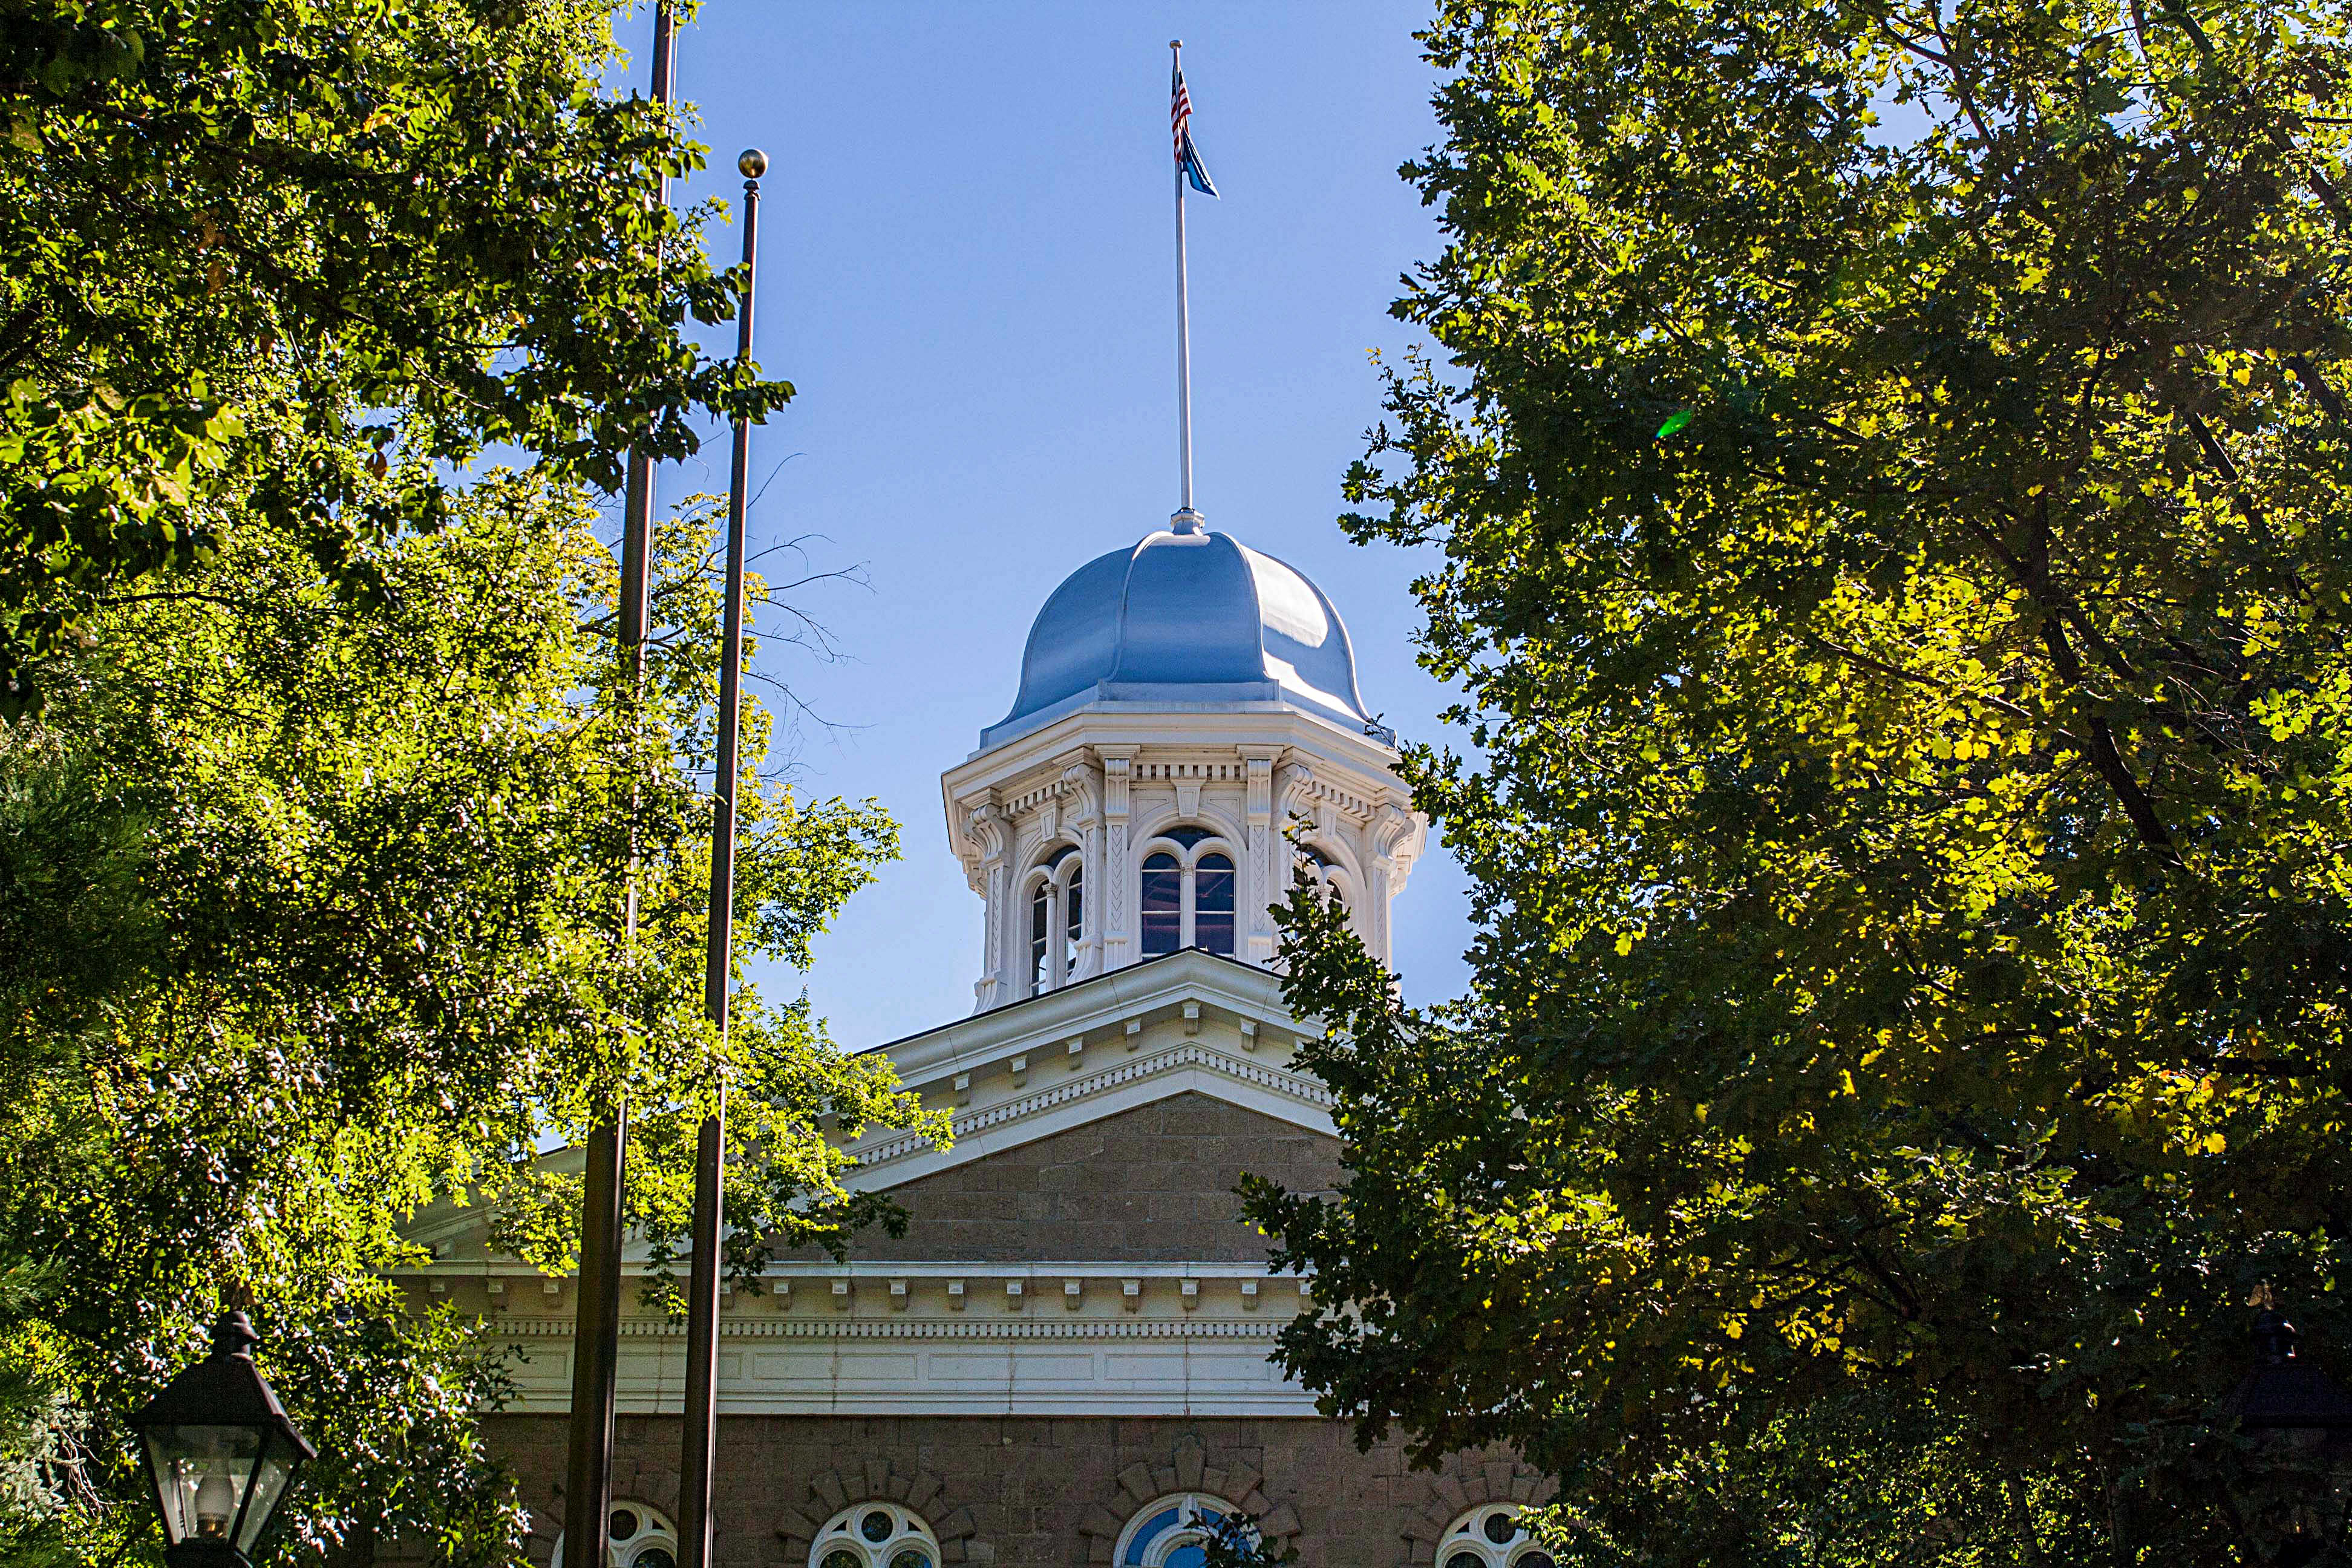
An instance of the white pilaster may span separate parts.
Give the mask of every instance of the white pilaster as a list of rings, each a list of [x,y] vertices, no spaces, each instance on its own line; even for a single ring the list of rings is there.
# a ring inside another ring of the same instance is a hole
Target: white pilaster
[[[1242,905],[1245,936],[1244,953],[1250,963],[1265,966],[1273,961],[1276,939],[1269,908],[1284,895],[1286,879],[1280,873],[1284,861],[1273,823],[1273,774],[1281,748],[1244,746],[1238,749],[1246,767],[1244,809],[1247,837]]]
[[[1129,962],[1137,915],[1130,889],[1133,884],[1129,872],[1129,791],[1132,760],[1139,747],[1095,747],[1103,770],[1105,839],[1103,917],[1104,921],[1103,962],[1106,970],[1120,968]]]

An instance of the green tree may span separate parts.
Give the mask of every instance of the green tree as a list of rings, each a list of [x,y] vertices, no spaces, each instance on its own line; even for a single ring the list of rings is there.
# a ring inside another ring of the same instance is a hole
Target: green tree
[[[1286,1544],[1278,1549],[1269,1544],[1259,1531],[1256,1517],[1236,1511],[1203,1518],[1196,1513],[1190,1523],[1207,1526],[1208,1533],[1200,1544],[1204,1568],[1278,1568],[1297,1562],[1300,1554],[1295,1545]]]
[[[154,1536],[131,1495],[119,1417],[196,1352],[202,1325],[225,1300],[246,1305],[264,1335],[261,1363],[324,1456],[288,1506],[292,1550],[367,1563],[381,1540],[452,1564],[514,1561],[520,1516],[478,1424],[505,1390],[508,1348],[462,1315],[413,1310],[383,1271],[413,1255],[397,1227],[427,1200],[456,1194],[491,1206],[516,1250],[551,1268],[567,1261],[579,1203],[534,1157],[550,1138],[577,1138],[617,1092],[646,1109],[630,1173],[648,1235],[682,1232],[693,1127],[721,1077],[730,1086],[731,1219],[780,1243],[832,1242],[878,1211],[850,1197],[818,1119],[937,1128],[878,1064],[836,1053],[804,1002],[769,1006],[746,988],[723,1046],[702,1018],[713,733],[719,593],[709,566],[713,509],[702,502],[663,530],[643,700],[614,704],[614,570],[582,494],[530,477],[494,474],[457,500],[450,526],[381,551],[382,593],[358,601],[338,592],[307,546],[258,521],[233,531],[171,592],[103,612],[91,647],[53,661],[45,707],[0,729],[0,1261],[27,1270],[21,1300],[0,1296],[0,1364],[36,1373],[57,1485],[13,1515],[25,1535],[94,1561],[152,1551]],[[803,799],[761,773],[770,724],[751,708],[740,788],[739,949],[806,963],[810,939],[897,846],[896,826],[873,804]],[[644,915],[632,941],[619,919],[633,848]]]
[[[1253,1207],[1335,1308],[1290,1330],[1288,1362],[1370,1434],[1401,1423],[1428,1454],[1501,1437],[1559,1472],[1583,1550],[1658,1563],[2237,1561],[2275,1532],[2277,1495],[2313,1480],[2260,1462],[2207,1422],[2249,1360],[2247,1300],[2267,1282],[2327,1363],[2352,1373],[2352,1321],[2337,1286],[2352,1181],[2346,974],[2352,953],[2352,583],[2344,147],[2352,105],[2341,5],[1864,0],[1495,0],[1444,5],[1426,38],[1445,139],[1406,172],[1443,214],[1447,245],[1396,306],[1448,355],[1391,375],[1388,422],[1349,479],[1355,537],[1440,546],[1444,562],[1420,584],[1427,667],[1462,688],[1463,752],[1416,751],[1409,771],[1475,883],[1472,991],[1457,1005],[1412,1012],[1308,905],[1295,908],[1294,1004],[1336,1025],[1311,1059],[1336,1089],[1353,1174],[1336,1202],[1255,1191]],[[1961,1494],[1877,1511],[1822,1479],[1831,1461],[1898,1476],[1930,1468]],[[1759,1531],[1705,1529],[1709,1492]],[[1939,1549],[1929,1515],[1969,1525]]]
[[[614,489],[631,443],[665,460],[692,452],[698,414],[761,416],[792,389],[699,353],[679,327],[730,318],[736,279],[710,268],[698,239],[711,207],[677,215],[647,201],[655,175],[698,167],[703,153],[651,102],[599,89],[619,0],[0,0],[0,705],[35,697],[39,658],[72,640],[94,615],[206,560],[256,515],[355,592],[377,587],[371,552],[397,531],[444,522],[459,471],[491,443],[523,448],[558,475]]]

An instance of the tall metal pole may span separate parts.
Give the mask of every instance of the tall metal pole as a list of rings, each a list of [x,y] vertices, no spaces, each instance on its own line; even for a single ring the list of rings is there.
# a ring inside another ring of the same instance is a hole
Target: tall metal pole
[[[654,500],[650,458],[641,447],[632,447],[627,470],[620,613],[622,643],[631,650],[632,673],[640,668],[647,618],[651,521]],[[667,106],[671,100],[674,83],[674,20],[670,0],[659,0],[656,13],[652,70],[654,102]],[[656,175],[655,200],[658,206],[667,205],[667,175],[664,173]],[[633,915],[635,886],[631,891]]]
[[[688,1361],[679,1515],[680,1568],[709,1568],[713,1536],[710,1506],[716,1445],[716,1352],[724,1226],[723,1205],[725,1086],[723,1073],[716,1086],[714,1110],[698,1127],[688,1313]],[[719,690],[706,990],[706,1012],[723,1043],[728,1026],[737,780],[740,758],[740,656],[744,614],[750,422],[739,417],[734,426]],[[768,164],[764,153],[754,148],[738,157],[745,181],[742,265],[745,276],[739,330],[738,360],[749,361],[752,343],[760,180]]]
[[[1175,172],[1175,224],[1177,265],[1179,415],[1181,485],[1180,528],[1193,516],[1192,426],[1190,396],[1188,270],[1186,254],[1185,204],[1186,172],[1180,158]],[[1180,73],[1181,40],[1171,40],[1172,68]]]
[[[624,1177],[626,1135],[626,1102],[616,1094],[607,1120],[592,1129],[585,1150],[581,1264],[575,1316],[565,1496],[567,1521],[562,1568],[604,1568],[611,1482],[622,1279]],[[650,461],[642,449],[633,448],[629,458],[617,626],[624,663],[622,676],[634,724],[647,626],[652,489]],[[673,82],[674,25],[669,0],[661,0],[656,14],[652,90],[655,103],[667,105]],[[636,797],[633,787],[627,828],[630,848],[623,915],[625,932],[633,940],[637,924]],[[658,174],[652,200],[667,205],[667,175]]]

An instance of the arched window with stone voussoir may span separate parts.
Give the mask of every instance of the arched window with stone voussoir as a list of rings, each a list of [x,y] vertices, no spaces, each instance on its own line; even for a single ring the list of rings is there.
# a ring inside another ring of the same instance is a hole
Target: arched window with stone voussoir
[[[929,1523],[910,1510],[891,1502],[877,1500],[853,1505],[832,1517],[819,1531],[810,1550],[809,1568],[940,1568],[941,1558],[937,1539]]]
[[[1208,1542],[1220,1521],[1236,1510],[1233,1503],[1205,1492],[1187,1492],[1162,1498],[1137,1511],[1118,1539],[1113,1558],[1114,1568],[1204,1568]]]
[[[629,1500],[615,1500],[608,1511],[605,1561],[610,1568],[677,1568],[677,1538],[674,1525],[663,1513],[648,1505]],[[558,1534],[552,1562],[562,1563],[564,1536]]]
[[[1523,1527],[1520,1506],[1515,1503],[1484,1504],[1459,1516],[1442,1537],[1437,1555],[1437,1568],[1555,1568],[1553,1556]]]

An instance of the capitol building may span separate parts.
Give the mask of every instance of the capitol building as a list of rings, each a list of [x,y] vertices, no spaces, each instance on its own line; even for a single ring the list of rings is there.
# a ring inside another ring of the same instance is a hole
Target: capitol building
[[[1328,1090],[1294,1060],[1302,1026],[1283,1007],[1271,911],[1298,877],[1328,889],[1373,955],[1390,960],[1391,916],[1428,834],[1394,768],[1393,738],[1370,716],[1337,606],[1301,572],[1203,524],[1193,512],[1078,568],[1046,599],[1031,629],[1012,706],[940,780],[948,841],[980,902],[981,956],[971,1015],[873,1048],[930,1105],[953,1110],[952,1148],[879,1129],[852,1142],[854,1189],[887,1192],[910,1216],[904,1237],[860,1235],[846,1263],[814,1254],[772,1264],[761,1289],[722,1303],[714,1560],[726,1568],[1199,1568],[1206,1527],[1237,1510],[1306,1568],[1551,1568],[1517,1518],[1543,1494],[1537,1474],[1501,1451],[1453,1456],[1436,1471],[1413,1470],[1394,1441],[1365,1452],[1267,1357],[1286,1320],[1312,1307],[1301,1279],[1268,1268],[1266,1239],[1240,1219],[1235,1187],[1245,1172],[1313,1193],[1343,1180]],[[599,1521],[570,1518],[562,1494],[575,1288],[488,1250],[478,1210],[428,1210],[411,1233],[432,1255],[407,1280],[417,1295],[479,1310],[517,1347],[518,1400],[488,1426],[521,1479],[541,1564],[572,1527],[604,1531],[615,1568],[674,1568],[684,1331],[656,1316],[624,1321],[612,1510]]]

